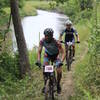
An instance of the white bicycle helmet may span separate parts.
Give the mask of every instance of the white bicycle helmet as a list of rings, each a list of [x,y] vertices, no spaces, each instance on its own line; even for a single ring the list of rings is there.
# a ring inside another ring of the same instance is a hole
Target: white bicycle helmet
[[[72,25],[72,22],[69,20],[68,20],[64,23],[67,25]]]

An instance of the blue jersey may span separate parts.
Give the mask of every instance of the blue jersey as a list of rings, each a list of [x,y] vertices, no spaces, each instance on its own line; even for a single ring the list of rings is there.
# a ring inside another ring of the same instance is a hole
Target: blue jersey
[[[61,33],[62,36],[65,32],[65,42],[72,41],[76,38],[74,38],[74,32],[76,36],[77,35],[78,35],[77,31],[73,28],[72,27],[69,31],[67,28]]]

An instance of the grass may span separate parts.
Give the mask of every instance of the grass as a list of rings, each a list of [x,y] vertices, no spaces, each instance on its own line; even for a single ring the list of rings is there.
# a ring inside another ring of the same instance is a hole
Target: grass
[[[33,16],[37,15],[36,7],[35,9],[33,6],[26,4],[25,5],[21,10],[20,8],[20,13],[21,17],[29,16]]]
[[[32,6],[37,9],[42,9],[46,10],[50,9],[49,3],[45,1],[28,1],[24,4],[27,5]]]
[[[19,9],[21,17],[29,16],[33,16],[37,15],[37,11],[35,10],[39,9],[46,10],[51,11],[49,10],[55,9],[56,5],[56,3],[54,2],[40,1],[25,1],[24,6],[20,9]],[[10,8],[8,7],[3,9],[8,16],[10,13]]]
[[[51,10],[55,8],[56,7],[56,3],[54,2],[40,1],[26,1],[22,10],[20,11],[22,16],[32,16],[37,15],[37,11],[35,10],[39,9],[46,10]]]
[[[88,50],[88,44],[87,46],[90,35],[90,25],[89,21],[85,20],[81,20],[80,23],[79,22],[76,26],[78,32],[80,36],[80,41],[81,41],[80,45],[77,45],[76,48],[77,48],[76,51],[76,57],[77,63],[74,65],[76,66],[75,69],[74,77],[75,85],[75,89],[77,89],[77,91],[75,91],[76,95],[76,96],[73,97],[72,100],[90,100],[89,97],[89,93],[84,89],[88,87],[83,88],[83,84],[84,84],[83,82],[85,77],[83,76],[86,75],[86,71],[88,70],[87,63],[88,65],[89,56],[86,54],[88,53],[84,54],[86,50],[87,52]],[[82,92],[83,94],[83,90],[85,94],[86,92],[88,96],[87,97],[83,97],[82,99],[81,94]]]
[[[2,82],[0,82],[0,100],[25,100],[23,99],[28,100],[33,100],[34,97],[34,100],[43,100],[43,96],[44,97],[42,93],[41,95],[41,90],[43,86],[43,83],[42,70],[41,70],[36,66],[34,64],[37,58],[37,56],[36,52],[32,51],[31,52],[30,50],[29,55],[31,66],[31,70],[32,74],[31,78],[27,76],[23,79],[21,80],[13,80],[15,81],[7,79],[6,81]]]
[[[81,41],[82,41],[81,46],[81,48],[80,46],[78,51],[77,49],[77,55],[83,55],[85,56],[82,58],[84,59],[78,59],[80,57],[77,57],[78,60],[78,63],[76,63],[75,73],[74,73],[75,89],[75,93],[76,93],[74,97],[73,96],[71,100],[100,100],[99,87],[100,85],[98,85],[98,82],[100,79],[98,79],[98,75],[100,71],[97,67],[98,66],[91,66],[92,61],[91,60],[91,56],[89,52],[85,54],[85,55],[83,54],[85,49],[88,47],[86,44],[87,41],[91,35],[90,36],[91,25],[92,27],[91,23],[86,22],[88,21],[81,22],[80,20],[80,23],[76,25],[77,28],[80,33]],[[100,15],[100,14],[99,10],[100,6],[98,6],[97,12],[98,12],[97,16],[98,20],[99,23],[100,21],[99,17]],[[82,26],[82,23],[86,23],[84,24]]]
[[[37,55],[36,52],[32,51],[33,52],[29,52],[29,54],[31,66],[32,77],[26,77],[25,79],[15,82],[5,82],[5,84],[0,83],[0,89],[2,92],[0,94],[0,100],[6,99],[9,100],[25,100],[23,99],[30,100],[43,100],[43,94],[41,94],[41,89],[43,86],[43,84],[42,71],[37,68],[34,64],[37,58],[36,55]],[[83,83],[88,83],[84,81],[86,77],[89,75],[85,73],[89,70],[88,69],[87,65],[89,61],[89,55],[87,54],[86,53],[85,57],[84,54],[83,54],[86,49],[87,47],[88,49],[87,40],[88,40],[90,35],[90,31],[91,25],[89,21],[85,20],[80,20],[80,22],[75,26],[80,36],[81,45],[76,45],[76,60],[78,61],[75,66],[76,66],[75,71],[74,77],[75,81],[75,87],[76,85],[78,96],[76,93],[76,96],[71,99],[76,100],[81,100],[81,97],[82,99],[83,100],[92,100],[91,97],[90,92],[88,92],[88,88],[86,84]],[[24,13],[20,12],[24,15],[22,16],[36,15],[36,9],[43,9],[47,10],[50,9],[49,5],[44,1],[42,2],[41,0],[41,6],[39,1],[27,1],[27,2],[23,8]],[[82,60],[81,58],[80,60],[80,56],[81,56],[84,56]],[[85,96],[82,98],[82,95],[84,92]],[[6,8],[7,14],[8,12]],[[98,100],[100,99],[95,99]]]

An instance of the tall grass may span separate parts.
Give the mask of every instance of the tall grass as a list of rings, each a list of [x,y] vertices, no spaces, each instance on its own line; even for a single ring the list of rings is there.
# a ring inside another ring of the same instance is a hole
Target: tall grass
[[[100,49],[99,47],[100,45],[100,34],[99,36],[100,32],[99,29],[100,29],[99,25],[100,25],[98,21],[99,21],[98,18],[100,17],[98,17],[100,14],[98,11],[99,5],[97,5],[97,17],[96,14],[96,9],[94,8],[93,20],[92,27],[90,30],[91,30],[91,38],[90,38],[88,43],[89,45],[88,53],[84,56],[84,59],[79,62],[76,66],[75,73],[75,83],[76,89],[75,87],[76,93],[75,91],[76,95],[71,99],[74,100],[99,100],[100,98],[100,77],[99,79],[100,75],[100,64],[99,60],[100,56],[100,51],[99,53]]]
[[[29,55],[31,66],[31,74],[32,76],[30,77],[26,76],[25,78],[20,80],[15,76],[17,72],[15,71],[17,71],[16,68],[18,68],[18,66],[16,66],[15,62],[10,58],[8,59],[7,57],[5,58],[5,56],[3,56],[4,58],[2,59],[0,59],[0,65],[1,63],[3,64],[1,61],[4,59],[5,59],[6,59],[5,63],[4,64],[5,65],[6,62],[7,66],[4,66],[6,69],[2,68],[4,69],[1,71],[1,65],[0,68],[0,72],[1,72],[4,71],[2,72],[4,73],[0,73],[0,100],[6,99],[9,100],[25,100],[23,99],[30,100],[43,100],[44,96],[41,94],[41,90],[43,86],[44,80],[43,82],[42,70],[40,70],[36,65],[35,67],[35,63],[37,59],[37,53],[34,49],[33,51],[29,51]],[[1,78],[5,78],[5,80],[1,81]],[[9,65],[8,63],[9,61]],[[15,68],[14,67],[15,64]],[[1,75],[2,74],[4,75]]]

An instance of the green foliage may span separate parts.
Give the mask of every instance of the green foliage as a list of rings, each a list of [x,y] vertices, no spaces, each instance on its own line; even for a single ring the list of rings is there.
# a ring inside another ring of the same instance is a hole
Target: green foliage
[[[50,10],[51,9],[50,6],[49,2],[45,1],[40,1],[42,2],[36,1],[27,1],[26,3],[29,5],[33,5],[31,6],[37,9]],[[51,6],[52,4],[54,7],[55,2],[52,2]]]
[[[53,0],[57,2],[57,4],[62,3],[62,4],[67,1],[69,0]]]
[[[93,21],[91,31],[91,37],[89,41],[89,50],[87,54],[84,59],[80,62],[78,64],[76,68],[75,75],[76,79],[75,77],[76,87],[76,95],[72,100],[99,100],[100,98],[100,61],[99,63],[100,57],[100,25],[99,21],[100,21],[98,16],[96,15],[100,15],[98,8],[99,10],[99,4],[97,5],[95,5],[94,11],[91,12],[94,13],[92,19],[93,17]]]
[[[18,66],[19,66],[18,62],[18,58],[17,55],[15,56],[14,57],[5,52],[4,52],[0,54],[0,81],[14,80],[16,80],[19,76],[19,70]]]
[[[25,0],[19,0],[19,8],[22,8],[24,6]]]
[[[92,10],[91,9],[87,10],[87,9],[83,11],[80,13],[81,18],[84,19],[90,19],[92,15]]]
[[[0,3],[0,9],[2,9],[4,7],[8,7],[9,5],[9,0],[1,0]]]
[[[37,59],[37,48],[34,47],[32,51],[29,51],[29,57],[31,66],[33,66],[35,63]]]
[[[20,9],[20,13],[21,17],[29,16],[33,16],[37,15],[37,11],[36,10],[33,6],[27,4],[26,3],[24,7]],[[28,8],[28,9],[27,10],[27,8]]]
[[[92,9],[93,7],[93,0],[80,0],[79,2],[81,10],[84,10],[89,8]]]
[[[18,74],[17,75],[14,73],[17,73],[18,66],[17,65],[19,64],[17,64],[15,68],[15,63],[18,63],[17,61],[16,58],[13,57],[6,54],[1,55],[5,57],[4,58],[2,56],[1,61],[2,59],[4,60],[1,62],[4,69],[5,70],[1,70],[0,68],[0,71],[1,71],[3,72],[3,77],[1,74],[1,72],[0,73],[0,77],[1,75],[3,79],[2,82],[0,79],[0,100],[6,99],[8,100],[12,99],[11,100],[15,99],[13,100],[25,100],[23,99],[32,100],[34,98],[36,100],[41,100],[45,99],[42,97],[45,97],[41,94],[41,90],[43,86],[43,83],[42,70],[41,70],[36,66],[33,64],[36,62],[37,58],[37,50],[36,52],[34,47],[32,51],[29,51],[29,54],[31,66],[31,72],[32,76],[30,77],[26,76],[24,79],[20,80],[17,78]],[[8,67],[5,66],[4,68],[4,65],[5,65],[8,64],[10,64],[6,66]],[[4,63],[4,64],[3,66],[3,61]],[[4,79],[5,77],[5,81]]]
[[[27,16],[32,16],[37,15],[37,13],[36,9],[50,10],[57,8],[56,7],[56,2],[52,1],[48,2],[44,1],[39,2],[41,1],[27,1],[23,4],[25,5],[20,9],[20,14],[22,17]],[[27,10],[27,8],[28,8],[28,9]]]
[[[92,14],[93,2],[93,0],[73,0],[75,1],[71,0],[64,0],[66,1],[62,3],[64,4],[59,4],[58,9],[58,11],[63,12],[65,14],[69,17],[70,17],[71,20],[76,23],[77,22],[81,19],[90,19]]]
[[[56,2],[51,2],[53,1],[49,2],[50,7],[51,9],[55,9],[56,7]]]

